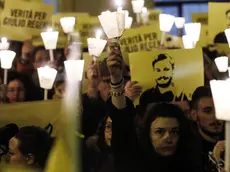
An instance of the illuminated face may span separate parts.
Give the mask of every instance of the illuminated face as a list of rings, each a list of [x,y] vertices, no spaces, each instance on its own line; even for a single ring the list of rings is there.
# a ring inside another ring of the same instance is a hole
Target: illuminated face
[[[224,127],[224,122],[222,121],[217,120],[215,116],[215,110],[214,106],[213,99],[209,97],[204,97],[199,100],[197,109],[195,113],[196,113],[196,118],[198,125],[199,129],[206,134],[210,136],[217,136],[223,131]]]
[[[173,70],[172,65],[168,59],[164,59],[166,60],[163,60],[156,62],[153,68],[153,69],[155,73],[154,73],[156,77],[156,82],[159,87],[166,88],[171,84],[173,75]]]
[[[150,136],[152,144],[155,150],[159,155],[164,156],[170,156],[175,154],[177,148],[177,144],[179,139],[179,123],[177,119],[175,118],[168,118],[158,117],[152,122],[150,130]]]
[[[108,146],[111,146],[112,132],[112,121],[110,117],[108,117],[106,121],[105,127],[104,134],[105,141]]]
[[[22,82],[18,80],[14,80],[10,82],[9,83],[7,89],[7,96],[9,103],[19,102],[23,102],[25,98],[25,91],[24,86]]]

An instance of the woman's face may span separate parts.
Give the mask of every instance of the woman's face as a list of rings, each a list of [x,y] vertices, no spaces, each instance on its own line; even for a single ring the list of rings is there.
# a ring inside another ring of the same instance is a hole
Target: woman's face
[[[164,156],[170,156],[175,154],[177,148],[177,144],[179,139],[179,123],[177,119],[176,118],[162,117],[158,117],[151,123],[150,132],[150,136],[152,144],[155,150],[159,155]]]
[[[104,134],[105,141],[108,146],[111,146],[112,130],[112,121],[110,117],[108,117],[106,121],[105,127]]]
[[[7,97],[9,101],[9,103],[19,102],[23,102],[25,98],[25,91],[24,86],[22,82],[18,80],[12,80],[14,81],[10,81],[7,87]]]

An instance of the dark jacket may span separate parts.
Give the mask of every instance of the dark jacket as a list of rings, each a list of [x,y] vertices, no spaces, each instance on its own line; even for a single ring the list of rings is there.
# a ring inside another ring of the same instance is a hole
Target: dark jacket
[[[82,132],[84,135],[86,139],[91,136],[94,135],[98,127],[98,126],[102,120],[106,115],[105,106],[106,104],[103,99],[99,97],[98,99],[93,99],[89,97],[88,96],[87,94],[83,94],[82,101],[83,108],[82,121]]]
[[[104,134],[105,127],[108,116],[106,116],[101,122],[98,127],[97,131],[95,135],[88,138],[86,142],[87,142],[87,150],[86,159],[87,163],[86,163],[90,172],[115,172],[114,162],[114,158],[113,153],[111,147],[108,146],[105,141]]]

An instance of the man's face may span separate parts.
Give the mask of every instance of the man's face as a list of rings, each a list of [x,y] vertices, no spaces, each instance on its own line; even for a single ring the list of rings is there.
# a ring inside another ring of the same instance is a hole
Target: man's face
[[[204,133],[209,136],[217,136],[221,134],[224,128],[224,122],[222,121],[217,120],[215,116],[215,110],[213,100],[211,97],[204,97],[199,100],[198,105],[196,112],[197,120],[199,129]]]
[[[154,65],[153,69],[155,73],[156,78],[156,82],[159,87],[167,88],[171,83],[172,79],[173,73],[172,65],[170,63],[168,59],[166,59],[164,60],[159,61]]]
[[[150,135],[152,143],[153,146],[156,152],[162,156],[170,156],[175,154],[177,148],[177,144],[179,140],[179,123],[177,119],[175,118],[167,118],[159,117],[152,122],[150,130]]]

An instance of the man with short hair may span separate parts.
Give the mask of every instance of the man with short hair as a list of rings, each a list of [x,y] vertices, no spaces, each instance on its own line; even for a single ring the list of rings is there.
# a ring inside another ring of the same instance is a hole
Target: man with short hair
[[[224,122],[216,119],[215,113],[215,109],[214,105],[211,91],[210,87],[204,86],[202,86],[197,88],[193,94],[191,104],[191,108],[190,115],[191,119],[195,121],[196,123],[196,128],[198,132],[198,137],[201,142],[203,160],[205,171],[210,172],[209,165],[208,160],[209,162],[208,156],[209,152],[213,151],[215,145],[219,140],[223,139],[224,126]]]
[[[173,81],[173,73],[175,65],[173,60],[172,57],[167,54],[160,54],[152,61],[152,65],[154,73],[156,77],[155,82],[156,80],[156,87],[147,90],[141,95],[140,100],[140,106],[144,105],[146,107],[149,103],[162,102],[171,102],[178,101],[187,100],[186,94],[182,93],[178,96],[177,95],[179,94],[175,94],[175,89]]]

